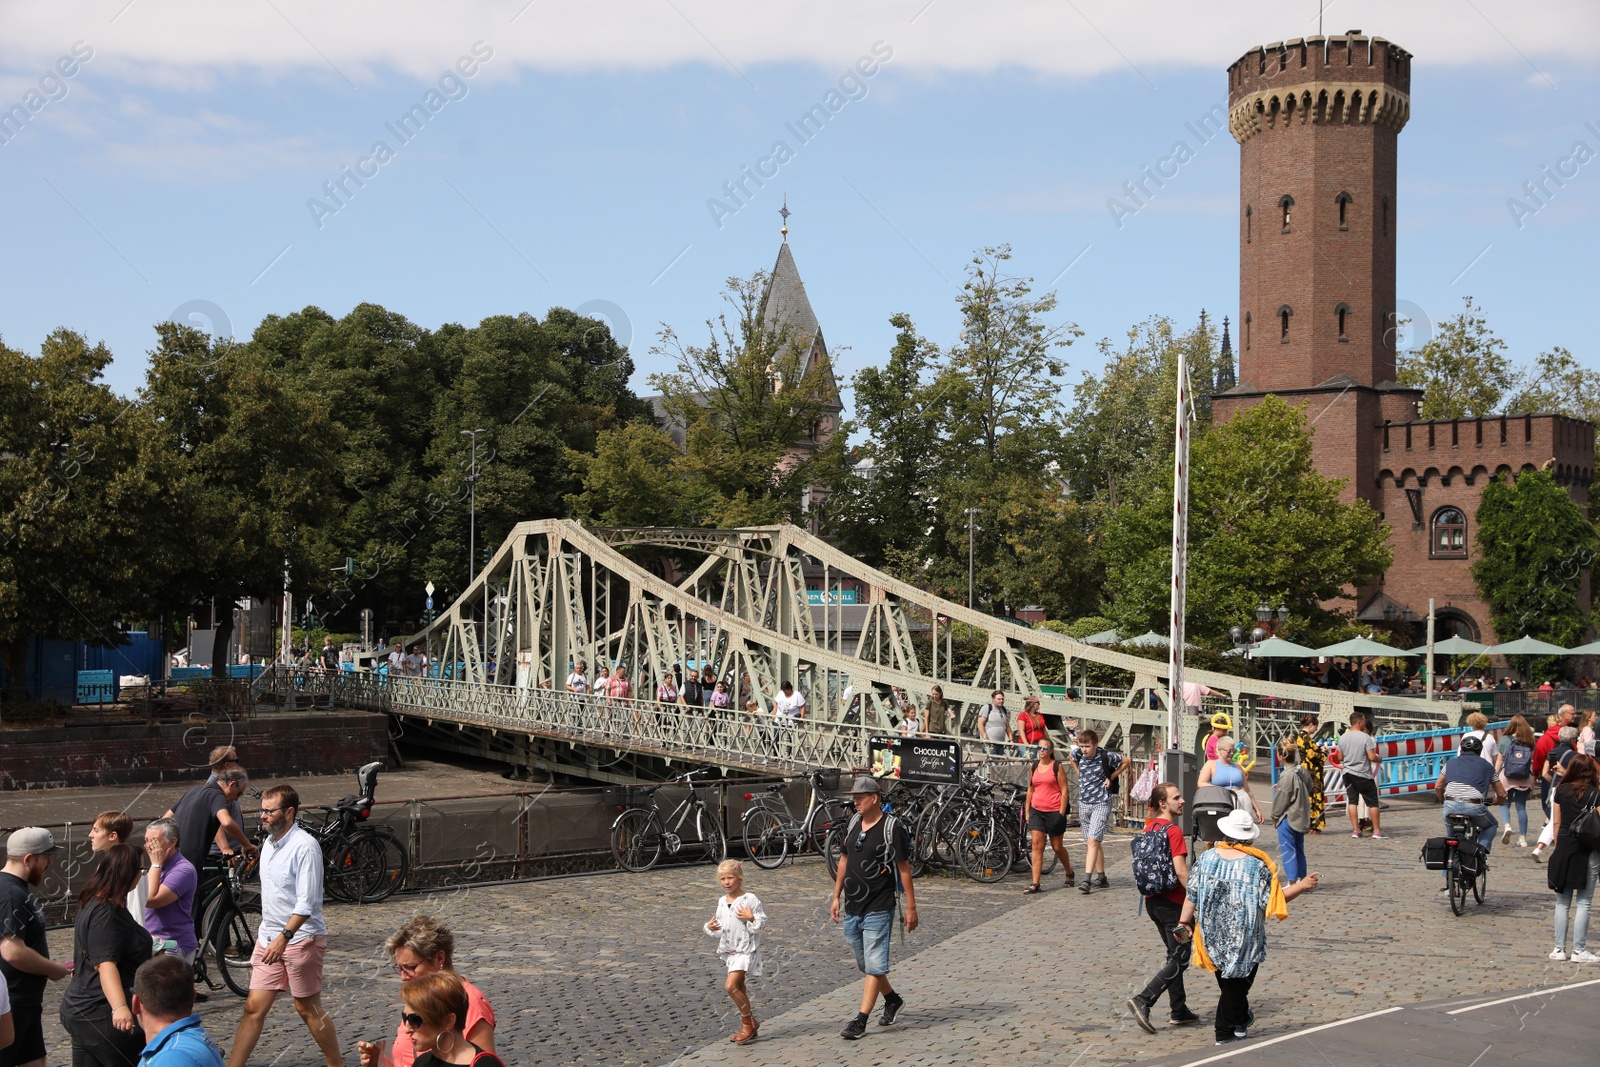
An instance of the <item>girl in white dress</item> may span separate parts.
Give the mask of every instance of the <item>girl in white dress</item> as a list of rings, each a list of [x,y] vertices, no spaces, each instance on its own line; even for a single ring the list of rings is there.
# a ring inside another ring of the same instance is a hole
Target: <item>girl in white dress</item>
[[[718,938],[718,955],[727,965],[725,989],[741,1015],[741,1028],[729,1038],[735,1043],[744,1044],[755,1038],[758,1032],[746,986],[746,974],[763,975],[760,934],[766,923],[766,915],[760,901],[754,894],[743,892],[743,868],[739,861],[729,859],[718,865],[718,881],[725,893],[717,901],[715,916],[704,925],[706,934]]]

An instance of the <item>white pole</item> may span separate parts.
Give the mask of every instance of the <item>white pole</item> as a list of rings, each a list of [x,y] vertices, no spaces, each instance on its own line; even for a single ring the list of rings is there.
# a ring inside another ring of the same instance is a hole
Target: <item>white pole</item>
[[[1435,599],[1430,597],[1427,621],[1427,642],[1426,665],[1427,682],[1426,687],[1426,699],[1431,702],[1434,698],[1435,687],[1434,668],[1435,621]]]
[[[1180,347],[1177,356],[1175,419],[1172,553],[1171,564],[1171,607],[1169,661],[1169,688],[1167,706],[1167,745],[1170,750],[1181,748],[1178,731],[1179,708],[1184,707],[1183,679],[1186,602],[1186,553],[1189,469],[1189,420],[1191,403],[1186,351]]]
[[[289,563],[286,558],[284,575],[283,616],[281,662],[286,664],[290,662],[291,635],[293,606],[293,600],[290,585]]]

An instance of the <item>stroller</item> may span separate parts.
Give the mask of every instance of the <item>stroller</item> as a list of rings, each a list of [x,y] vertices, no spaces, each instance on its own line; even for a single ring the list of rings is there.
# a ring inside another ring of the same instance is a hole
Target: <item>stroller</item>
[[[1224,787],[1209,785],[1198,787],[1187,809],[1193,818],[1195,830],[1193,837],[1212,844],[1223,836],[1217,827],[1218,821],[1232,812],[1237,805],[1236,795],[1233,790]]]

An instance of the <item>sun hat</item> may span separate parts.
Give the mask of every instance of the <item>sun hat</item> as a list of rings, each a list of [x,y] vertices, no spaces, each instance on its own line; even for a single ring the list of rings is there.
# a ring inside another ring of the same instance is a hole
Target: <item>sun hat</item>
[[[24,827],[12,832],[7,839],[7,856],[18,857],[43,854],[56,850],[58,846],[49,830],[39,827]]]
[[[1246,842],[1253,840],[1259,835],[1259,829],[1250,812],[1243,809],[1236,809],[1216,823],[1218,830],[1231,840]]]
[[[869,776],[861,776],[856,779],[851,790],[852,795],[865,794],[881,795],[882,791],[880,783],[876,778]]]

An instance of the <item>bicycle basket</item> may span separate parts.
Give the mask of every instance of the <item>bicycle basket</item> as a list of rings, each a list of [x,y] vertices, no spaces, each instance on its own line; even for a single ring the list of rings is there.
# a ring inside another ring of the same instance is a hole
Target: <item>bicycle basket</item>
[[[837,768],[819,769],[818,783],[821,789],[831,791],[839,788],[841,777],[841,771]]]
[[[1428,838],[1424,843],[1419,856],[1427,870],[1443,870],[1447,864],[1448,846],[1448,839],[1443,837]]]

